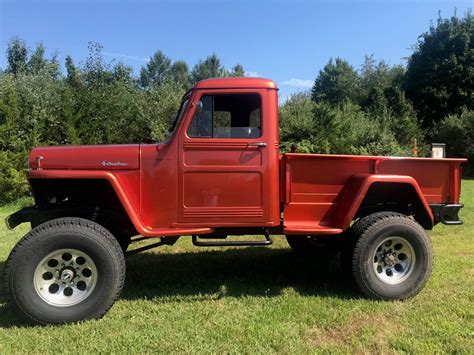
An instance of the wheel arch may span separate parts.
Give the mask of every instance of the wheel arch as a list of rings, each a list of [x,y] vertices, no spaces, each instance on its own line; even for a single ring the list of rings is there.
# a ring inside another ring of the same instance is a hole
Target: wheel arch
[[[101,178],[84,179],[76,178],[59,178],[55,179],[29,179],[35,201],[35,207],[28,207],[21,210],[8,217],[6,221],[10,229],[24,222],[31,222],[32,227],[53,219],[64,217],[78,217],[95,221],[111,231],[115,235],[135,235],[139,233],[131,217],[112,182],[107,179]]]
[[[434,222],[432,212],[415,179],[409,176],[377,175],[370,175],[363,174],[353,176],[347,184],[346,189],[341,195],[340,208],[339,213],[343,215],[342,225],[344,230],[348,228],[353,220],[363,217],[376,212],[385,211],[399,212],[407,215],[411,215],[423,228],[428,230],[432,229]]]

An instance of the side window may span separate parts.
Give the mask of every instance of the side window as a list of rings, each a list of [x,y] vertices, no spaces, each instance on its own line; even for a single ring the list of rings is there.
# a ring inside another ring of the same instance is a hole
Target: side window
[[[259,94],[232,94],[226,95],[205,96],[201,98],[200,104],[194,116],[187,134],[191,137],[221,138],[257,138],[261,136],[261,99]]]

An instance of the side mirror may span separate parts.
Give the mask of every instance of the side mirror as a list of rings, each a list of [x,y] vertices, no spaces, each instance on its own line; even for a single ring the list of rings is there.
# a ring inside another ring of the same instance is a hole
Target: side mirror
[[[197,105],[197,112],[200,114],[204,111],[203,104],[201,100],[200,100]]]

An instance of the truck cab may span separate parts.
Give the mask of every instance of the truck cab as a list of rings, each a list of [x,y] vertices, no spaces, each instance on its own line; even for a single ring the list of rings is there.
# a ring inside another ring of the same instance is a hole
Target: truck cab
[[[270,80],[248,78],[244,79],[217,79],[201,82],[186,97],[172,133],[167,141],[158,145],[142,145],[141,150],[141,198],[144,224],[155,228],[218,227],[260,226],[265,227],[279,226],[280,222],[279,183],[279,163],[277,93],[276,84]],[[156,213],[163,205],[167,206],[168,214]]]

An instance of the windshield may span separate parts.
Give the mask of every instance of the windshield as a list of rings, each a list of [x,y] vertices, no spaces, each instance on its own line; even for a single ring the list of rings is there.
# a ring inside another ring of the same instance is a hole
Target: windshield
[[[169,138],[172,134],[178,125],[180,121],[182,118],[183,114],[187,107],[192,91],[190,89],[184,96],[176,117],[173,123],[168,132],[167,138]]]

